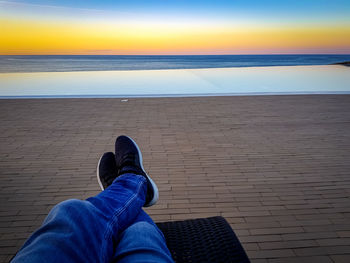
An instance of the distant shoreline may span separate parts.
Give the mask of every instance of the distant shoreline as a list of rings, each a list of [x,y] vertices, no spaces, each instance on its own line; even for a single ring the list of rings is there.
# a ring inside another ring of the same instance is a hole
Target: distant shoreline
[[[343,62],[334,63],[331,65],[341,65],[345,66],[350,67],[350,61],[347,61]]]
[[[47,95],[39,96],[0,96],[0,100],[23,99],[23,100],[30,99],[136,99],[169,98],[184,98],[217,97],[233,97],[268,96],[299,96],[332,95],[350,95],[350,91],[346,92],[346,91],[336,91],[332,92],[263,92],[241,93],[228,93],[196,94],[168,94],[136,95],[67,95],[45,96]]]
[[[190,68],[192,67],[184,68],[158,68],[152,69],[154,68],[146,69],[91,69],[80,69],[64,70],[48,71],[50,70],[44,71],[1,71],[1,67],[0,70],[0,74],[19,73],[67,73],[72,72],[70,73],[85,72],[111,72],[115,71],[119,72],[138,71],[154,71],[181,70],[185,70],[208,69],[219,69],[242,68],[254,68],[281,67],[287,67],[310,66],[343,66],[350,67],[350,61],[346,61],[348,62],[344,62],[325,64],[318,64],[302,65],[304,64],[296,65],[280,65],[258,66],[231,66],[203,67],[196,67]]]

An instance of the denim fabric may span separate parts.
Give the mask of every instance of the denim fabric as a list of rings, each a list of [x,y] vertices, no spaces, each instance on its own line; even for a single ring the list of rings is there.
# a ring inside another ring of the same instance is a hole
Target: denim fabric
[[[146,221],[140,221],[127,228],[121,235],[120,241],[117,246],[115,257],[113,262],[124,263],[136,263],[173,262],[169,252],[165,253],[168,249],[164,240],[163,234],[159,234],[156,227],[152,224]],[[142,238],[139,236],[142,235]]]
[[[142,209],[145,202],[147,185],[146,180],[143,176],[132,174],[125,174],[118,177],[111,186],[96,196],[83,201],[74,199],[65,201],[55,206],[50,212],[40,228],[28,239],[12,261],[16,262],[110,262],[119,258],[124,260],[129,257],[136,261],[146,259],[150,262],[172,262],[170,253],[165,244],[164,236],[151,219]],[[124,242],[123,237],[127,238],[128,242]],[[136,228],[138,233],[134,233]],[[141,243],[142,247],[138,248]]]

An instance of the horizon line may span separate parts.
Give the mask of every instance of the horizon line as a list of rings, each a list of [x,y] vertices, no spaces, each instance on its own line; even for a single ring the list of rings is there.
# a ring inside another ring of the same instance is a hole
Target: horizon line
[[[227,55],[231,56],[242,55],[350,55],[350,53],[246,53],[244,54],[0,54],[0,56],[227,56]]]

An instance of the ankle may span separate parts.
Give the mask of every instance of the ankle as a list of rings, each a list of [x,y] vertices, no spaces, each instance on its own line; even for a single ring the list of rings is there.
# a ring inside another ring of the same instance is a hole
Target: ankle
[[[124,166],[119,170],[118,175],[126,174],[127,173],[131,173],[133,174],[145,176],[146,175],[142,169],[138,167],[134,166]]]

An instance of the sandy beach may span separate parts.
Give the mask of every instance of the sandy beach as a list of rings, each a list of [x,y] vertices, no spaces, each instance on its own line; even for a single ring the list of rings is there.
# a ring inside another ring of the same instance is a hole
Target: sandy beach
[[[160,202],[147,211],[156,222],[221,215],[226,218],[240,239],[252,262],[350,262],[350,185],[349,181],[350,159],[350,95],[290,95],[285,96],[241,96],[182,98],[150,98],[122,100],[118,99],[37,99],[0,100],[1,133],[0,157],[1,200],[0,211],[0,262],[7,262],[33,230],[37,228],[53,205],[69,198],[84,199],[99,192],[96,176],[96,165],[101,153],[112,150],[116,135],[125,134],[133,137],[139,144],[144,154],[144,165],[160,188]]]

